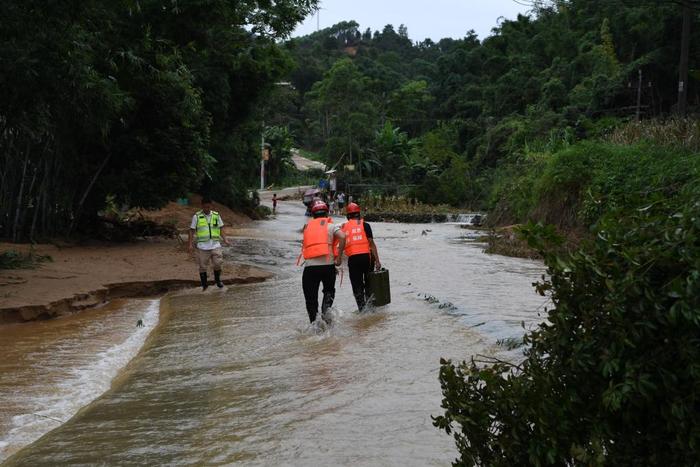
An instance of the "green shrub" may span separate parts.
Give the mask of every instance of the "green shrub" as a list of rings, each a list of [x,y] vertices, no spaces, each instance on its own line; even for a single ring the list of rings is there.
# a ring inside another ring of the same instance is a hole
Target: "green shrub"
[[[618,210],[607,213],[599,223],[600,230],[592,243],[572,254],[554,254],[546,248],[551,230],[542,236],[539,229],[529,226],[528,243],[540,248],[547,264],[549,279],[537,284],[538,293],[550,296],[553,304],[544,323],[525,336],[525,360],[518,365],[500,361],[442,362],[440,375],[445,413],[433,419],[436,426],[454,436],[461,456],[454,465],[696,465],[700,455],[700,324],[700,205],[697,201],[700,190],[687,185],[674,200],[664,200],[640,210]]]
[[[535,159],[509,164],[495,172],[488,206],[494,211],[491,220],[501,223],[525,222],[531,220],[553,224],[564,230],[587,230],[592,227],[607,213],[620,209],[635,209],[653,203],[675,197],[685,187],[700,181],[700,155],[683,148],[674,148],[648,144],[638,144],[633,146],[619,145],[601,141],[595,142],[585,141],[550,154],[540,152]]]
[[[7,250],[0,253],[0,270],[5,269],[33,269],[43,262],[52,261],[51,257],[47,255],[41,255],[37,254],[31,249],[27,254],[23,254],[15,250]]]
[[[550,155],[546,154],[530,155],[529,160],[510,164],[494,171],[490,183],[491,188],[485,207],[489,211],[488,222],[492,225],[508,225],[521,222],[529,217],[536,202],[535,193],[535,187],[544,167],[546,159]]]

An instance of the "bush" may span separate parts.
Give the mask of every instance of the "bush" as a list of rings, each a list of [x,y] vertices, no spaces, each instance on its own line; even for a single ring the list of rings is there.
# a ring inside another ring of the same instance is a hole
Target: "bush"
[[[37,254],[31,249],[27,254],[23,254],[15,250],[8,250],[0,252],[0,270],[7,269],[32,269],[37,267],[42,262],[52,261],[51,256]]]
[[[489,211],[488,224],[493,225],[508,225],[521,222],[527,219],[532,211],[536,201],[535,194],[535,187],[544,167],[548,154],[539,154],[530,156],[527,162],[512,163],[493,171],[491,179],[485,183],[491,186],[485,207]]]
[[[508,165],[495,172],[489,205],[494,212],[490,219],[497,222],[516,223],[531,220],[553,224],[566,231],[587,231],[609,212],[619,209],[634,209],[677,196],[680,191],[700,179],[700,156],[686,149],[644,144],[630,146],[588,141],[582,142],[550,154],[545,153],[526,156],[531,160]]]
[[[475,360],[457,365],[443,360],[440,375],[445,413],[433,420],[436,426],[453,435],[461,456],[454,465],[694,465],[700,457],[700,332],[700,208],[697,188],[686,187],[677,199],[664,201],[639,210],[610,212],[601,220],[599,233],[591,244],[570,255],[546,253],[546,238],[531,227],[527,240],[544,254],[550,278],[536,285],[541,295],[550,294],[553,304],[545,323],[525,336],[525,360],[519,365],[490,360],[485,367]]]

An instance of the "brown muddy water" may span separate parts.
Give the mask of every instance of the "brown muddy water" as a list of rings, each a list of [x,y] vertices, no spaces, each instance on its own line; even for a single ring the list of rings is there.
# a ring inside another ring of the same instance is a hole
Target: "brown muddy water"
[[[432,426],[431,415],[440,414],[439,358],[466,359],[478,353],[518,359],[522,349],[508,350],[500,342],[522,336],[524,328],[537,324],[543,301],[530,286],[545,270],[540,262],[485,255],[481,246],[467,241],[472,232],[453,225],[372,224],[382,261],[391,273],[393,303],[367,314],[356,314],[347,274],[336,296],[334,327],[321,332],[309,326],[301,291],[301,269],[294,266],[299,250],[299,229],[305,220],[296,202],[284,202],[275,219],[254,224],[226,253],[236,260],[268,268],[278,275],[271,281],[204,293],[193,290],[167,296],[160,302],[146,299],[114,303],[107,307],[58,320],[0,328],[0,460],[9,465],[189,465],[193,464],[296,465],[448,465],[457,455],[453,440]],[[135,328],[137,319],[144,318],[145,328]]]

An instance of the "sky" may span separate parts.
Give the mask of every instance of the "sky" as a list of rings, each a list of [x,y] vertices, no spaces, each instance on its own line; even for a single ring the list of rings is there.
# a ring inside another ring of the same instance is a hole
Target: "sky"
[[[475,30],[480,39],[487,37],[498,23],[501,16],[513,20],[518,14],[527,12],[528,8],[512,0],[320,0],[320,28],[329,27],[339,22],[353,20],[359,23],[362,31],[369,27],[373,30],[381,30],[387,24],[393,24],[397,31],[400,24],[405,24],[408,29],[408,35],[414,41],[421,41],[427,37],[435,41],[445,37],[463,38],[470,29]],[[317,31],[317,15],[312,15],[296,29],[292,36],[301,36]]]

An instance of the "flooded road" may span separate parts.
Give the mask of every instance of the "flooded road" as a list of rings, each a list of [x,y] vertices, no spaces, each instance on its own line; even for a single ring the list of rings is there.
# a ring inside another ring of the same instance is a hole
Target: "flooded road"
[[[540,321],[537,312],[544,302],[530,286],[545,270],[539,262],[484,255],[481,246],[465,242],[470,232],[451,225],[372,224],[382,263],[391,271],[393,303],[370,314],[356,314],[347,272],[342,287],[337,286],[335,309],[338,319],[331,330],[318,334],[309,328],[301,287],[301,269],[294,266],[300,247],[300,228],[305,220],[300,202],[281,202],[275,219],[257,223],[242,232],[227,253],[237,260],[270,269],[278,275],[272,281],[204,293],[192,289],[162,299],[159,321],[139,353],[116,379],[111,389],[56,429],[7,460],[8,465],[96,464],[100,465],[159,464],[334,465],[448,465],[457,455],[453,440],[432,426],[431,415],[439,415],[441,395],[438,378],[439,358],[467,359],[478,352],[516,358],[520,350],[508,351],[498,342],[523,335],[525,327]],[[1,376],[18,375],[27,364],[22,388],[10,392],[11,381],[0,384],[0,396],[18,397],[26,392],[46,393],[41,367],[37,361],[28,361],[0,371]],[[72,368],[70,353],[84,354],[98,334],[117,343],[124,341],[121,322],[133,324],[133,314],[111,324],[100,315],[101,333],[86,334],[86,347],[65,348],[67,367]],[[7,443],[9,424],[5,415],[0,417],[0,439]],[[48,373],[79,387],[80,381],[52,370]],[[141,306],[139,314],[148,313],[149,304],[130,302],[130,308]],[[17,346],[31,337],[13,337]],[[25,411],[29,402],[19,402]]]

